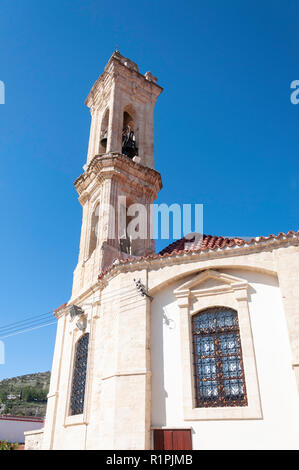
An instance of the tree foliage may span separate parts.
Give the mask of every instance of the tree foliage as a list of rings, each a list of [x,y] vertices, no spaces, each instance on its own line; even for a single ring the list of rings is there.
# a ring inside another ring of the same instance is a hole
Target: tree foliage
[[[6,441],[0,441],[0,451],[3,450],[17,450],[18,446],[18,443],[13,443]]]

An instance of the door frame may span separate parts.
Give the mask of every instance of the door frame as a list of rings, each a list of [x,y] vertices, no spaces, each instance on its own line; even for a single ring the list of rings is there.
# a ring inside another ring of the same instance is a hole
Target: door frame
[[[189,450],[193,450],[193,438],[192,440],[193,428],[191,427],[184,427],[180,426],[176,427],[174,426],[170,427],[162,426],[164,427],[153,426],[151,429],[151,447],[153,451],[154,449],[154,432],[157,431],[189,431],[190,433],[190,437],[191,449],[187,449]],[[179,449],[171,449],[174,450],[181,450]]]

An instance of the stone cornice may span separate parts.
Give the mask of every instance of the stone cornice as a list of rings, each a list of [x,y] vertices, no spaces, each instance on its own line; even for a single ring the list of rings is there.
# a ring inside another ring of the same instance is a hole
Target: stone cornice
[[[66,312],[68,308],[68,306],[66,302],[65,304],[64,304],[60,307],[57,309],[53,311],[53,313],[57,320],[66,313]]]
[[[159,95],[164,89],[156,83],[157,79],[150,72],[146,72],[144,75],[139,72],[137,65],[117,52],[115,52],[111,57],[106,65],[105,70],[99,77],[93,86],[84,103],[90,108],[99,106],[100,96],[103,97],[112,86],[113,82],[121,82],[124,87],[133,87],[134,94],[141,100],[150,96],[153,103],[154,103]]]
[[[259,253],[290,246],[299,246],[299,232],[289,234],[284,234],[278,237],[260,241],[261,237],[257,237],[256,242],[252,242],[239,246],[237,245],[230,247],[206,250],[190,251],[186,250],[179,253],[175,253],[162,255],[153,255],[133,259],[119,260],[99,275],[99,279],[101,282],[105,281],[105,284],[119,273],[131,272],[143,269],[155,269],[182,263],[191,263],[195,261],[203,261],[215,259],[222,259],[244,255],[249,255],[255,253]]]
[[[237,256],[254,254],[290,246],[299,245],[299,231],[293,236],[286,235],[275,242],[272,240],[266,240],[262,242],[258,242],[253,245],[245,245],[206,251],[185,253],[181,253],[169,256],[165,256],[154,255],[150,257],[142,257],[129,260],[125,262],[120,260],[115,260],[113,264],[104,272],[100,274],[98,281],[88,288],[80,292],[78,296],[72,298],[67,306],[77,303],[79,304],[93,292],[93,293],[106,287],[111,280],[121,273],[131,272],[145,270],[149,271],[182,263],[190,263],[200,261],[231,258],[233,256]],[[65,308],[62,308],[54,315],[58,318],[65,313]]]
[[[135,162],[126,156],[119,154],[106,154],[102,155],[96,155],[92,160],[83,174],[78,177],[74,184],[79,195],[79,199],[82,205],[87,200],[92,190],[95,180],[101,182],[107,179],[115,179],[121,182],[125,185],[130,185],[132,191],[138,194],[146,193],[151,197],[155,197],[158,192],[162,187],[161,175],[157,171]]]
[[[142,257],[124,261],[116,259],[112,265],[100,274],[97,282],[87,289],[81,291],[79,295],[71,299],[68,306],[74,303],[78,303],[82,302],[84,298],[88,297],[91,292],[95,292],[99,289],[101,290],[114,278],[121,273],[131,272],[145,270],[149,271],[182,263],[190,263],[198,261],[204,261],[216,259],[223,259],[250,254],[259,253],[290,246],[299,246],[299,231],[292,236],[286,234],[279,239],[272,239],[261,242],[257,241],[255,244],[230,247],[205,251],[201,251],[185,253],[184,252],[177,254],[165,256],[155,255],[147,257]],[[58,318],[66,311],[62,307],[54,315]]]

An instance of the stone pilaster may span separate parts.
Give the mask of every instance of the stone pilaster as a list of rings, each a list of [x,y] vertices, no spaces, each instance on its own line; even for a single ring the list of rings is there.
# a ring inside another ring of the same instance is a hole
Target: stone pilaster
[[[277,250],[276,256],[278,279],[288,327],[292,357],[292,367],[293,367],[297,382],[298,390],[299,392],[299,272],[298,268],[299,264],[299,247],[295,246],[287,250],[281,249]]]
[[[150,404],[151,382],[150,357],[149,343],[150,339],[149,300],[141,296],[136,289],[133,279],[133,274],[119,275],[103,291],[101,310],[103,316],[102,327],[102,334],[100,334],[102,362],[101,405],[101,430],[100,434],[101,448],[108,449],[150,449]],[[146,271],[138,273],[143,283],[146,283]]]
[[[57,315],[58,319],[56,339],[53,360],[51,375],[50,386],[48,396],[46,416],[44,429],[42,443],[42,449],[49,450],[53,448],[53,444],[57,414],[57,408],[59,396],[59,391],[61,372],[61,365],[63,354],[63,350],[65,335],[66,321],[66,317],[62,309]]]

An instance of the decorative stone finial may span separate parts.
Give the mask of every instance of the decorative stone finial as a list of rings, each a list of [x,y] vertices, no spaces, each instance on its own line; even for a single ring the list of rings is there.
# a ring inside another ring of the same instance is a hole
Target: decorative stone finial
[[[153,82],[153,83],[157,83],[158,79],[158,78],[153,75],[153,74],[149,71],[144,74],[146,75],[144,75],[147,80]]]

